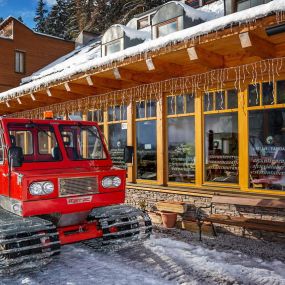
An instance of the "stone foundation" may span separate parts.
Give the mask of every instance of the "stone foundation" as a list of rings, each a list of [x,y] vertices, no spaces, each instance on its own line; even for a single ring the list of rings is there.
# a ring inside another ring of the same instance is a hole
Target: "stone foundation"
[[[211,205],[211,198],[198,196],[193,196],[176,194],[172,194],[147,190],[127,189],[126,198],[126,203],[127,203],[139,208],[145,207],[146,211],[156,211],[156,202],[161,201],[176,201],[185,202],[187,205],[187,212],[182,216],[189,218],[194,218],[196,210],[198,207]],[[245,216],[245,217],[262,219],[285,222],[285,209],[276,209],[260,207],[252,207],[238,206],[226,204],[216,204],[213,208],[215,214],[221,214],[233,216]],[[216,229],[218,233],[220,232],[264,240],[284,242],[285,240],[285,234],[256,230],[244,230],[240,227],[223,225],[216,225]],[[209,213],[211,209],[205,209],[205,213]]]

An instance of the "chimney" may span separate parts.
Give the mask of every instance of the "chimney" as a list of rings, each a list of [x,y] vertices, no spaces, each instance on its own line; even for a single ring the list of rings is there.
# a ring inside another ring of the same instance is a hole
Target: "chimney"
[[[82,31],[78,36],[75,41],[75,48],[84,46],[88,44],[92,41],[98,39],[99,41],[100,35],[98,34],[86,31]]]

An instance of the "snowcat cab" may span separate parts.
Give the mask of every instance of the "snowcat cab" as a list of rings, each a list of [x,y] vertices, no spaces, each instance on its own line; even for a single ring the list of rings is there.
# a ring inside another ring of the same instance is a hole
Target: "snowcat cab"
[[[1,118],[0,123],[0,249],[0,273],[18,268],[34,267],[34,261],[45,263],[52,256],[59,253],[61,245],[87,240],[96,248],[129,240],[137,240],[147,238],[151,232],[151,223],[147,214],[135,208],[123,205],[125,197],[126,171],[114,167],[98,125],[93,122],[70,121],[60,120],[37,120]]]

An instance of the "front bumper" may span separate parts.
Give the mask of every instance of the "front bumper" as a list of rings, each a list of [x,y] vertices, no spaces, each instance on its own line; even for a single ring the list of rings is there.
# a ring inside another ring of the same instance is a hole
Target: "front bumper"
[[[56,213],[63,214],[75,213],[80,212],[90,211],[94,208],[99,207],[111,205],[124,203],[125,197],[125,191],[119,191],[117,192],[106,193],[102,193],[91,195],[87,195],[71,197],[58,198],[46,200],[26,201],[22,202],[22,217],[32,216],[45,215]]]

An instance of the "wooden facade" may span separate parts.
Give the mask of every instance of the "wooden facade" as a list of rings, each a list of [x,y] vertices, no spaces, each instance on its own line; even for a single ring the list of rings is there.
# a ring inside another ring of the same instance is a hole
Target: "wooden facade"
[[[15,117],[42,118],[44,110],[51,110],[58,116],[66,117],[70,114],[78,112],[82,113],[84,119],[92,119],[98,121],[110,148],[114,129],[117,123],[125,136],[114,141],[118,149],[122,149],[122,144],[133,145],[135,149],[134,164],[128,166],[128,180],[130,188],[194,195],[208,195],[215,192],[228,192],[238,195],[253,195],[268,197],[284,197],[283,181],[283,157],[269,159],[268,154],[261,158],[259,154],[264,149],[253,149],[257,154],[251,155],[251,126],[252,112],[269,112],[264,120],[270,121],[271,112],[275,113],[282,112],[274,120],[280,124],[277,135],[283,139],[283,110],[285,110],[285,85],[283,85],[285,78],[285,33],[268,36],[266,32],[267,28],[285,23],[285,18],[281,12],[244,24],[234,25],[212,33],[180,42],[137,56],[131,56],[127,59],[91,69],[87,72],[74,75],[67,80],[60,79],[55,83],[22,93],[4,100],[0,104],[0,113]],[[186,125],[192,124],[191,132],[192,146],[182,144],[191,157],[182,168],[187,168],[187,179],[179,179],[179,169],[175,172],[171,160],[171,156],[169,128],[170,123],[176,130],[178,118]],[[222,121],[236,120],[230,127],[237,129],[221,136],[219,128],[215,131],[213,122],[218,116],[223,117]],[[278,149],[272,144],[279,139],[268,130],[270,123],[266,128],[267,148],[272,146],[271,153]],[[269,167],[273,173],[278,171],[278,187],[261,177],[269,177]],[[156,142],[151,143],[145,140],[146,136],[152,136]],[[120,157],[120,152],[111,147],[114,153]],[[210,130],[206,130],[208,122],[212,123]],[[143,151],[147,151],[149,158],[144,155]]]
[[[47,65],[51,62],[73,50],[75,46],[74,42],[68,41],[58,38],[34,32],[25,25],[13,17],[10,17],[0,24],[0,45],[1,49],[0,58],[0,63],[1,67],[0,72],[0,92],[2,92],[17,86],[20,84],[22,78],[30,75],[34,72]],[[21,53],[23,56],[22,68],[18,68],[16,62],[16,53]]]

